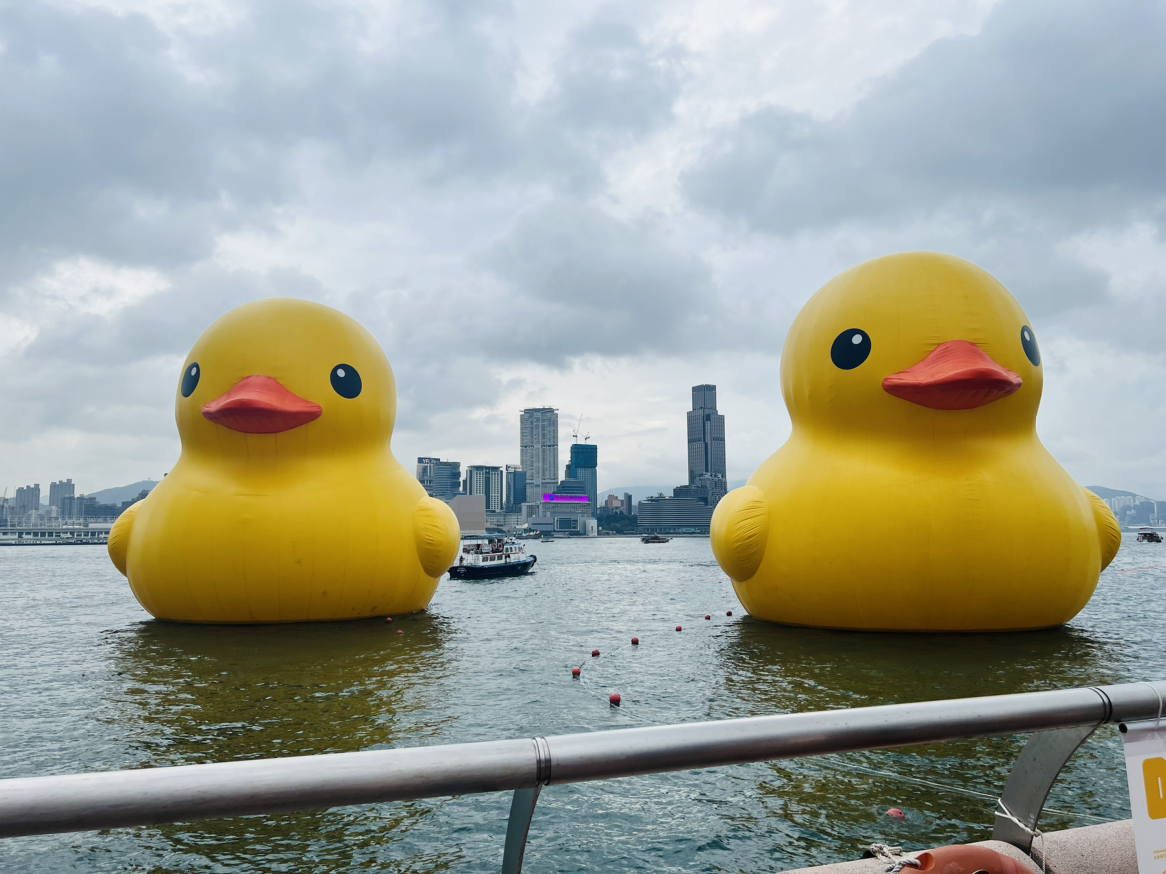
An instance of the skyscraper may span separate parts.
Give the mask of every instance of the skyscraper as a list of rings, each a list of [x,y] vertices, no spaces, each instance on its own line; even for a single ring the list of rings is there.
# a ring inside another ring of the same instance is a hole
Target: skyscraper
[[[416,477],[430,496],[443,500],[448,501],[459,493],[461,486],[461,466],[459,461],[443,461],[436,457],[417,457]]]
[[[23,516],[40,510],[40,485],[38,483],[30,486],[18,487],[15,494],[15,512],[17,516]]]
[[[566,472],[568,478],[583,481],[589,499],[591,511],[593,515],[597,506],[597,446],[592,444],[576,444],[571,445],[570,452],[570,461]]]
[[[527,500],[526,483],[526,475],[520,465],[511,465],[507,464],[504,471],[505,483],[505,511],[511,513],[521,513],[521,505]]]
[[[525,408],[520,415],[520,464],[526,474],[526,502],[540,502],[543,494],[553,493],[558,482],[558,417],[556,408]]]
[[[704,384],[692,387],[693,409],[687,413],[689,485],[695,485],[698,477],[709,475],[719,476],[722,480],[726,480],[725,437],[724,417],[716,411],[716,385]]]
[[[75,494],[75,486],[71,478],[63,481],[51,482],[49,489],[49,506],[60,510],[62,506],[61,500],[66,497],[73,497]]]
[[[466,468],[465,495],[485,495],[485,508],[487,512],[502,512],[503,506],[503,479],[502,468],[495,466],[471,465]]]

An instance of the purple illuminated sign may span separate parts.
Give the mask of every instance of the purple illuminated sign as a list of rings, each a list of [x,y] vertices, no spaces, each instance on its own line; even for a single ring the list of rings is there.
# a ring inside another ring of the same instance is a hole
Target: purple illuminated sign
[[[543,501],[550,503],[584,503],[589,501],[588,495],[552,494],[543,494]]]

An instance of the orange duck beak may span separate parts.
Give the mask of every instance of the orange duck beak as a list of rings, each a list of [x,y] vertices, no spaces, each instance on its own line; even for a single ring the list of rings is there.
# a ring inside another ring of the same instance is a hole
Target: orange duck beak
[[[256,434],[272,434],[290,430],[320,418],[323,409],[317,404],[302,398],[287,389],[274,378],[262,375],[253,375],[244,378],[225,394],[203,406],[202,413],[208,420],[238,432]]]
[[[1023,380],[1019,375],[997,363],[974,343],[958,340],[946,342],[937,347],[918,364],[884,379],[882,384],[885,391],[898,398],[933,409],[942,410],[968,410],[989,404],[1015,393],[1023,386]]]

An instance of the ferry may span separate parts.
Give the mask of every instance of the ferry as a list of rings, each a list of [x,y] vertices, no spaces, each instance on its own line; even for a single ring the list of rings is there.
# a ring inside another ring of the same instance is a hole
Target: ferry
[[[1139,532],[1137,538],[1137,542],[1144,542],[1159,543],[1163,542],[1161,535],[1155,530],[1151,528],[1142,528]]]
[[[457,564],[450,568],[449,572],[451,579],[480,579],[523,575],[529,572],[537,561],[537,556],[525,554],[525,546],[514,539],[498,537],[463,542],[462,552]]]
[[[645,535],[641,537],[641,542],[647,544],[665,543],[670,542],[670,538],[655,534]]]

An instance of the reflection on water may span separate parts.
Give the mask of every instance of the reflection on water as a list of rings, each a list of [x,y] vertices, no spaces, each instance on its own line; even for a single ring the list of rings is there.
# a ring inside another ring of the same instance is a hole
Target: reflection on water
[[[1070,627],[1023,633],[977,635],[857,633],[777,626],[747,617],[738,622],[719,656],[726,682],[742,691],[741,698],[763,699],[777,711],[840,708],[939,698],[969,697],[1114,682],[1116,677],[1106,668],[1110,661],[1109,645],[1086,632]]]
[[[180,625],[147,620],[99,549],[0,549],[0,677],[6,696],[0,712],[0,776],[60,773],[435,744],[1134,681],[1166,675],[1166,656],[1157,643],[1166,624],[1166,551],[1127,541],[1087,610],[1067,628],[1039,632],[964,636],[868,634],[779,627],[745,617],[703,540],[681,538],[657,547],[627,539],[541,544],[537,574],[497,583],[442,583],[429,613],[367,622],[271,627]],[[540,798],[526,858],[530,871],[769,871],[854,857],[876,839],[915,847],[987,837],[992,827],[992,801],[1025,739],[995,738],[550,788]],[[500,794],[0,842],[0,872],[497,871],[509,798]],[[1104,729],[1077,755],[1053,791],[1045,826],[1064,827],[1127,816],[1120,744],[1113,729]],[[909,814],[902,823],[883,816],[892,805]],[[624,707],[607,706],[611,691],[622,692]],[[569,667],[581,664],[583,677],[572,681]]]
[[[389,628],[382,620],[287,626],[200,626],[148,621],[116,637],[114,665],[125,681],[119,714],[140,753],[139,765],[167,765],[353,751],[381,747],[435,743],[448,719],[435,695],[450,670],[443,644],[450,634],[447,623],[426,613],[396,618]],[[166,826],[156,829],[153,844],[168,844],[167,855],[214,860],[229,868],[262,857],[267,870],[298,870],[305,857],[320,869],[349,869],[383,861],[385,851],[441,803],[425,803],[276,815]],[[458,857],[454,852],[437,853],[426,870],[441,870]]]

